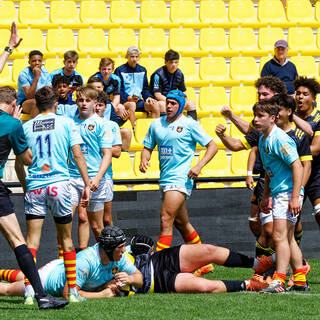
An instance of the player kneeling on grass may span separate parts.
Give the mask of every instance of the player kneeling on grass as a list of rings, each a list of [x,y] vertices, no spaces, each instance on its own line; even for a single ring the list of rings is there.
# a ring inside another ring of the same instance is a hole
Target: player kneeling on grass
[[[267,101],[256,103],[253,108],[254,114],[254,123],[256,128],[262,132],[259,142],[259,151],[263,165],[266,171],[264,191],[260,209],[264,212],[270,212],[268,206],[270,194],[272,198],[273,233],[272,235],[276,250],[276,272],[274,273],[273,280],[267,288],[260,290],[266,293],[279,293],[285,291],[286,274],[288,269],[289,261],[294,272],[294,284],[290,290],[308,291],[309,288],[306,282],[306,277],[302,267],[302,253],[294,238],[294,227],[297,221],[297,216],[301,213],[303,189],[301,188],[303,172],[303,168],[301,164],[295,143],[286,133],[275,124],[279,111],[279,107]]]
[[[119,288],[129,285],[138,288],[142,286],[143,279],[141,273],[133,264],[125,252],[126,237],[120,228],[112,226],[108,226],[103,229],[97,244],[82,251],[77,254],[77,264],[76,268],[77,276],[76,284],[79,292],[84,298],[98,298],[111,297],[115,295],[112,289],[106,288],[96,292],[96,289],[113,279]],[[67,292],[66,277],[63,262],[59,259],[50,262],[39,270],[40,277],[45,288],[48,292],[55,296],[65,296]],[[8,283],[0,282],[0,295],[5,296],[23,296],[24,290],[23,274],[21,272],[16,275],[16,282]],[[16,270],[7,270],[8,272],[19,272]],[[6,273],[2,271],[0,270],[0,274]]]

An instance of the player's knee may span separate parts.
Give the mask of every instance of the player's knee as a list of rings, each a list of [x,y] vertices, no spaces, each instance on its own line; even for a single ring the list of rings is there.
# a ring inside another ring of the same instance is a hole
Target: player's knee
[[[253,221],[254,220],[249,220],[249,227],[251,231],[254,235],[254,236],[258,237],[260,235],[261,231],[261,225],[257,220]]]
[[[132,136],[132,133],[130,129],[126,128],[121,128],[121,134],[122,134],[124,139],[126,139],[131,140]]]
[[[173,216],[169,213],[165,211],[162,211],[161,214],[160,218],[161,226],[163,227],[172,226],[174,222],[174,220]]]

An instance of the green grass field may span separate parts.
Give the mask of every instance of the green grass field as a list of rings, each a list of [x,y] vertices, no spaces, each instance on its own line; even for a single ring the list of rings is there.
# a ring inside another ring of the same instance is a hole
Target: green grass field
[[[320,319],[320,260],[309,260],[312,270],[308,277],[311,291],[306,293],[290,293],[269,295],[254,293],[202,294],[162,294],[140,295],[119,298],[90,300],[80,305],[70,305],[62,310],[38,311],[36,307],[22,305],[22,298],[0,297],[0,319],[48,319],[52,320],[67,319],[73,320],[118,319],[149,319],[182,320],[199,319]],[[215,266],[215,272],[206,276],[210,279],[239,280],[250,278],[252,274],[248,269],[234,269]]]

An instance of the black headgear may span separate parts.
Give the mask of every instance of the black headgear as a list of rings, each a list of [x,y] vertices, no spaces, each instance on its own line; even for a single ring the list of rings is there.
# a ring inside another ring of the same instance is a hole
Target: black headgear
[[[102,231],[100,236],[99,239],[99,246],[104,250],[108,257],[110,261],[114,261],[113,254],[114,249],[118,246],[126,242],[126,237],[123,231],[119,227],[115,226],[106,226]]]
[[[154,241],[148,236],[142,235],[135,235],[131,240],[130,244],[131,246],[131,251],[134,256],[141,254],[145,254],[150,252],[150,251],[154,245]]]

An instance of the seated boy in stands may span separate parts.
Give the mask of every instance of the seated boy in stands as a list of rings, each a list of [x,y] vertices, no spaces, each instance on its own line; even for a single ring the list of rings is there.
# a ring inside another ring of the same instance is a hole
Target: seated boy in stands
[[[51,86],[51,78],[49,73],[42,65],[43,59],[43,55],[39,50],[34,50],[29,53],[29,66],[22,70],[19,75],[18,80],[18,96],[17,105],[21,106],[24,113],[30,114],[32,118],[36,116],[39,112],[36,106],[34,97],[36,91],[45,86]]]
[[[161,108],[165,108],[166,102],[166,97],[169,91],[177,89],[185,93],[186,89],[183,72],[178,68],[179,64],[179,53],[173,50],[168,50],[165,55],[165,65],[155,71],[152,75],[150,81],[150,87],[151,91],[160,104]],[[187,114],[195,120],[197,120],[196,106],[195,102],[191,100],[186,100],[185,110],[187,110]]]

